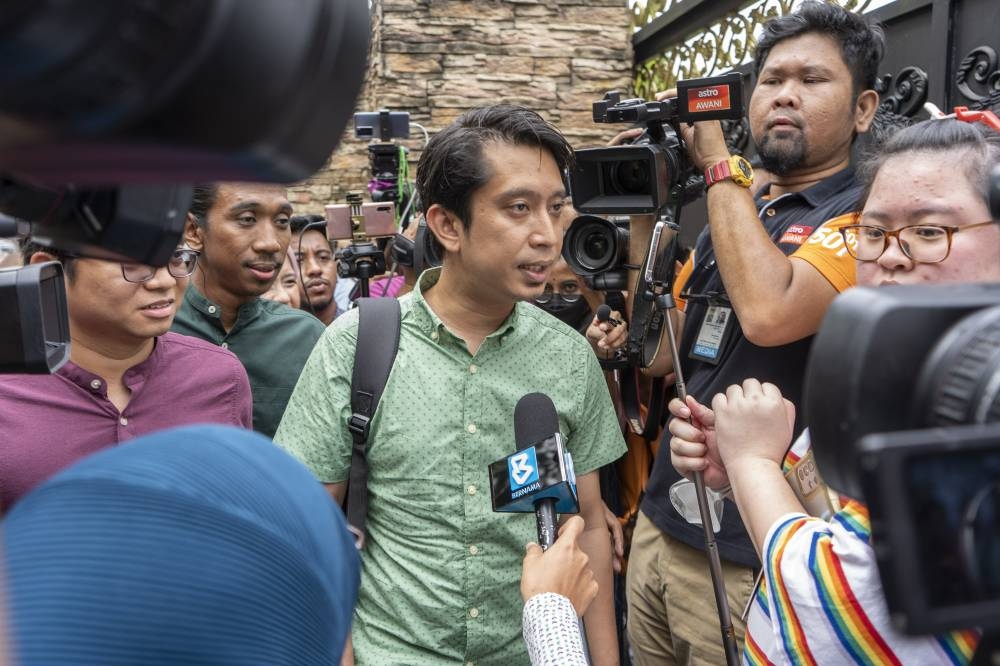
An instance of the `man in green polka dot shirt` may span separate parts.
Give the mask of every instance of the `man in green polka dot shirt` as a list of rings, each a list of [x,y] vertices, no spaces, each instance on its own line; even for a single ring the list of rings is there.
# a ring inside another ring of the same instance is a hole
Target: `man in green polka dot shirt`
[[[517,106],[499,105],[470,111],[431,139],[420,160],[416,181],[428,224],[442,251],[443,267],[423,272],[413,293],[401,299],[402,321],[399,351],[368,438],[369,497],[361,590],[345,660],[361,665],[434,664],[516,665],[529,663],[520,633],[521,603],[518,586],[525,543],[536,540],[534,515],[492,513],[487,466],[515,449],[513,407],[526,393],[543,392],[552,397],[577,470],[581,512],[586,526],[579,543],[589,556],[601,592],[584,617],[594,665],[618,663],[611,585],[611,546],[603,517],[597,469],[623,455],[625,447],[601,370],[585,337],[528,302],[541,294],[561,248],[567,195],[562,177],[573,152],[561,134],[534,112]],[[357,316],[354,310],[337,319],[319,341],[300,378],[274,439],[308,466],[339,502],[345,497],[353,441],[347,428],[352,367],[357,337]]]

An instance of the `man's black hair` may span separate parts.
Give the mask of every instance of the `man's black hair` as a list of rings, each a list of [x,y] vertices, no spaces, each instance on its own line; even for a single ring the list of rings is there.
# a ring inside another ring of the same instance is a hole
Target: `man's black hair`
[[[62,264],[64,274],[71,280],[75,278],[75,270],[74,257],[68,255],[58,249],[44,246],[32,240],[30,236],[23,239],[21,243],[21,252],[24,265],[28,265],[33,255],[39,252],[44,252],[51,255]]]
[[[316,214],[303,214],[301,215],[294,215],[290,217],[290,228],[293,234],[297,234],[307,229],[315,229],[325,234],[326,232],[326,223],[325,216]]]
[[[206,226],[207,218],[207,213],[213,206],[218,196],[220,186],[216,183],[201,183],[194,186],[192,200],[189,211],[194,217],[197,224],[202,227]]]
[[[758,38],[754,63],[755,74],[759,75],[773,47],[784,40],[811,33],[829,36],[839,43],[843,59],[852,76],[854,98],[865,89],[874,89],[878,74],[878,68],[885,52],[885,37],[883,29],[878,24],[869,22],[865,17],[834,4],[808,0],[794,13],[771,20],[765,24],[763,34]]]
[[[562,174],[572,166],[573,150],[563,135],[552,125],[535,112],[522,106],[500,104],[467,111],[449,126],[431,138],[420,157],[416,178],[416,187],[424,211],[437,203],[459,218],[466,229],[471,223],[471,200],[474,193],[488,182],[492,176],[489,164],[484,156],[484,146],[489,143],[504,143],[519,146],[537,147],[549,151]]]

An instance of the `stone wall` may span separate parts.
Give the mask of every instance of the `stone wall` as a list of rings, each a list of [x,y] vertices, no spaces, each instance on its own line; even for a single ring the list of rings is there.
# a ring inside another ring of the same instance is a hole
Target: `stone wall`
[[[536,110],[563,131],[575,148],[603,145],[617,131],[616,127],[597,125],[592,122],[591,103],[612,89],[630,89],[632,58],[626,0],[373,0],[372,51],[366,84],[357,104],[357,111],[374,111],[383,108],[411,113],[411,123],[419,123],[432,135],[468,108],[499,102],[519,103]],[[367,143],[354,137],[351,125],[326,167],[309,180],[288,189],[297,213],[322,212],[324,204],[341,201],[348,190],[365,190],[369,178]],[[411,139],[399,141],[410,149],[411,178],[424,143],[422,131],[412,126]]]

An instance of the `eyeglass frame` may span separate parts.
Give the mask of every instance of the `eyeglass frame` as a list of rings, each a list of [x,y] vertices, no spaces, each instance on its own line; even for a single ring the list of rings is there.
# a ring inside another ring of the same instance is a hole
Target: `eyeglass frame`
[[[962,226],[954,226],[931,224],[922,224],[908,225],[895,230],[890,230],[874,225],[858,223],[841,227],[839,232],[843,239],[848,253],[855,260],[865,263],[871,263],[876,262],[882,257],[889,247],[890,239],[895,238],[897,244],[904,255],[914,263],[925,264],[934,264],[941,263],[947,259],[950,254],[954,234],[970,229],[998,223],[995,219]],[[926,261],[917,259],[912,256],[906,246],[900,241],[899,234],[908,229],[917,228],[917,227],[932,228],[943,230],[947,236],[947,248],[943,257],[935,261]],[[883,249],[874,259],[860,259],[857,255],[857,250],[852,248],[847,232],[854,232],[856,238],[860,236],[856,231],[862,228],[877,229],[883,233]]]
[[[535,303],[544,305],[544,304],[550,303],[557,290],[552,289],[550,284],[546,284],[543,293],[533,299]],[[583,297],[579,283],[575,283],[577,292],[568,298],[561,287],[558,293],[562,299],[568,303],[576,303]]]
[[[141,284],[152,280],[155,276],[159,268],[137,263],[120,263],[123,279],[132,284]],[[182,248],[174,251],[170,258],[172,259],[182,253],[194,256],[194,260],[191,264],[190,270],[182,275],[178,275],[171,271],[171,264],[169,261],[164,267],[172,277],[179,279],[189,277],[195,271],[201,252],[190,248]],[[137,280],[129,278],[126,274],[126,266],[142,266],[147,268],[151,271],[147,277]]]

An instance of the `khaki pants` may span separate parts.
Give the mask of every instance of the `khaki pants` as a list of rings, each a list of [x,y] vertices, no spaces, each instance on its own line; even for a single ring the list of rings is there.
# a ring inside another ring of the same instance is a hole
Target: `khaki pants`
[[[703,553],[665,534],[640,511],[633,536],[627,578],[628,623],[627,632],[633,653],[635,666],[659,666],[668,664],[721,666],[726,663],[719,620],[707,557]],[[738,651],[742,653],[745,629],[741,615],[753,591],[754,575],[752,570],[723,560],[722,566]]]

